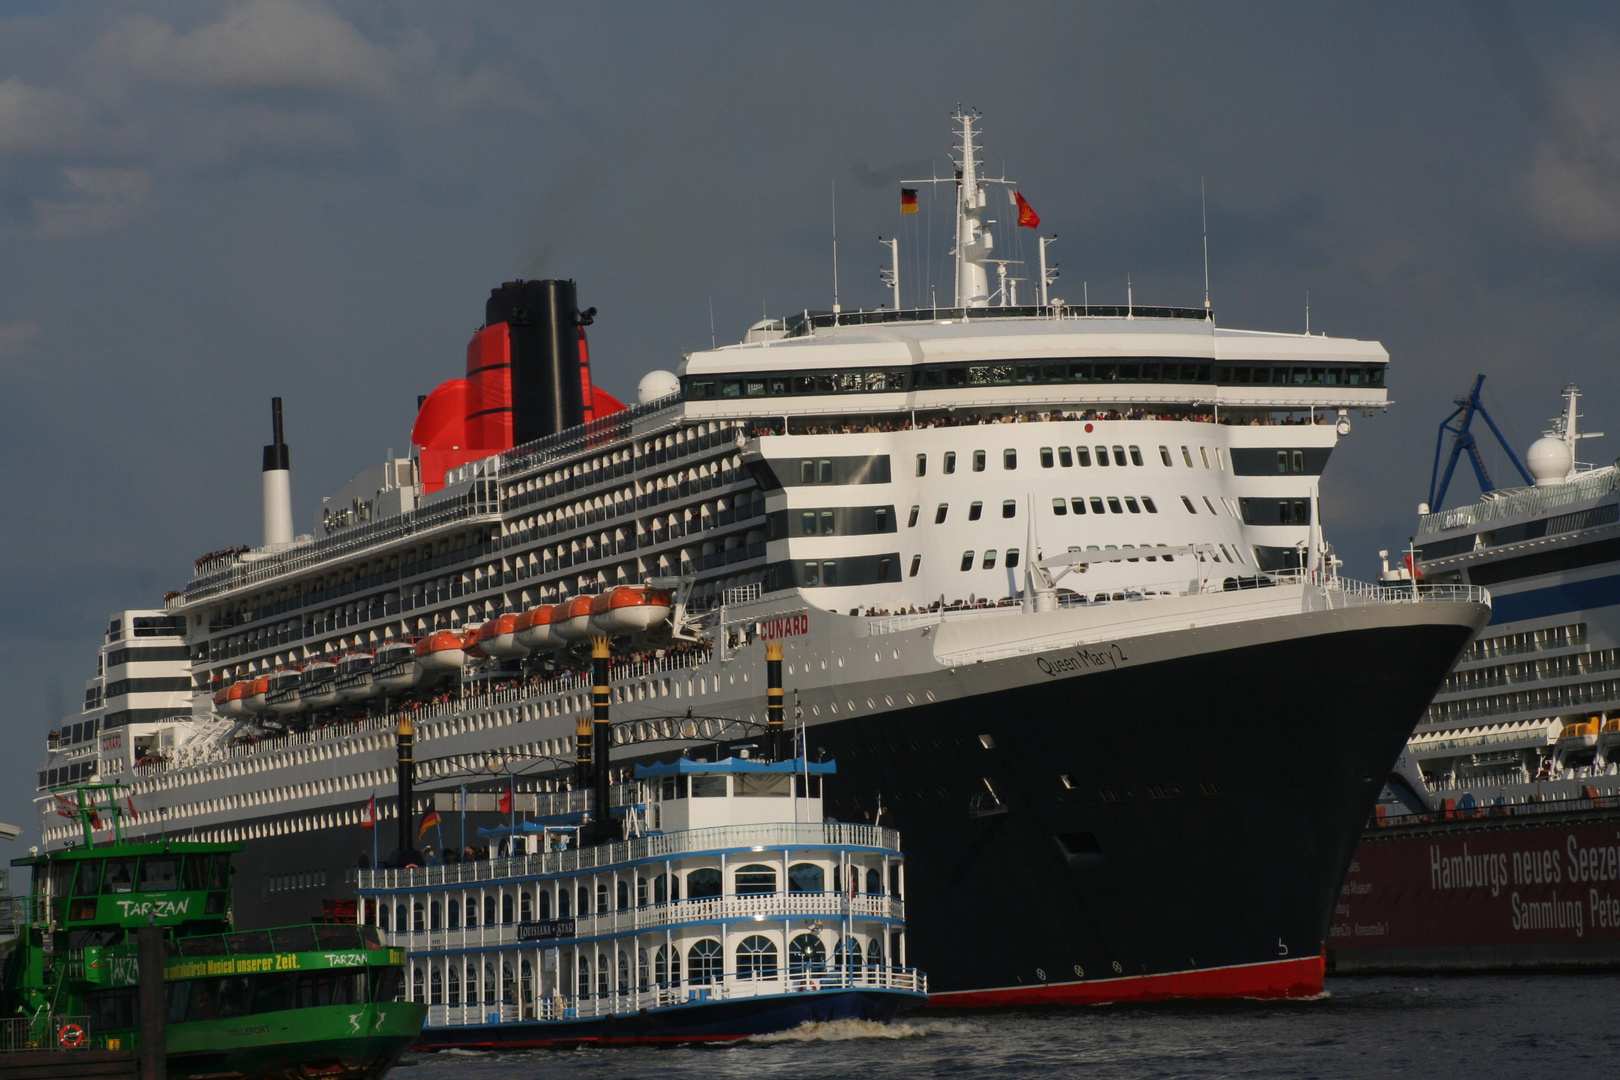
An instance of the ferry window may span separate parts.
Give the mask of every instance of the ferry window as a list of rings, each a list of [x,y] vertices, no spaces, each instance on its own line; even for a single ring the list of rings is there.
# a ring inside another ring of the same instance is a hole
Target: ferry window
[[[968,515],[968,520],[973,522],[981,519],[983,506],[982,502],[975,501],[971,503]]]
[[[727,777],[723,775],[700,775],[689,776],[690,786],[690,796],[694,798],[724,798],[727,794]]]
[[[819,585],[819,563],[815,562],[807,562],[803,564],[803,570],[801,576],[801,583],[805,586],[815,586]]]
[[[822,564],[822,572],[823,584],[826,586],[834,586],[838,584],[837,575],[837,563],[834,561],[824,561]]]
[[[1015,470],[1017,467],[1017,453],[1015,449],[1004,449],[1003,456],[1003,464],[1004,470]]]
[[[551,919],[551,890],[542,888],[538,893],[537,916],[540,919]]]
[[[1040,457],[1041,468],[1050,468],[1054,467],[1055,461],[1053,449],[1050,447],[1042,447],[1039,452]]]
[[[875,895],[882,895],[883,892],[880,872],[873,867],[866,872],[866,890],[868,894]],[[874,941],[874,949],[877,948]]]
[[[822,535],[834,535],[836,532],[835,517],[833,510],[824,510],[820,512],[820,530]]]
[[[1054,498],[1052,506],[1053,514],[1057,516],[1066,516],[1068,512],[1068,505],[1065,499],[1061,498]]]
[[[722,895],[722,883],[719,869],[712,868],[701,868],[688,873],[686,879],[686,895],[688,899],[695,899]]]
[[[591,992],[590,963],[590,953],[580,953],[578,961],[578,967],[576,983],[578,995],[583,998],[589,996]],[[493,1002],[493,993],[488,995]]]
[[[920,507],[915,505],[911,508],[908,520],[908,528],[915,527],[918,521]]]
[[[778,955],[775,944],[767,937],[760,935],[750,935],[739,944],[737,955],[737,978],[742,979],[775,979],[777,975]]]
[[[1082,467],[1090,467],[1092,463],[1089,448],[1082,446],[1076,446],[1075,451],[1078,463]]]
[[[948,509],[948,504],[942,502],[937,508],[935,521],[936,525],[945,523]]]
[[[576,894],[577,914],[582,917],[592,913],[590,889],[585,884],[580,884],[577,889]]]
[[[599,914],[610,911],[610,891],[606,882],[598,881],[596,885],[596,911]]]
[[[926,454],[918,454],[916,457],[916,476],[921,477],[926,476],[927,466],[927,459]]]
[[[1171,467],[1174,463],[1170,452],[1168,446],[1160,445],[1159,450],[1162,462],[1167,467]]]
[[[1189,513],[1195,514],[1196,510],[1192,502],[1186,495],[1181,496],[1181,500]]]
[[[1148,513],[1153,514],[1157,513],[1156,505],[1151,497],[1143,496],[1141,499],[1142,504]]]
[[[1291,454],[1292,471],[1295,473],[1305,473],[1304,455],[1304,450],[1293,450]]]
[[[945,452],[943,459],[943,472],[946,474],[954,474],[956,466],[956,452]]]
[[[996,566],[997,552],[993,549],[985,551],[982,562],[982,569],[992,569]]]
[[[402,933],[407,932],[408,926],[407,907],[402,903],[394,906],[394,927],[396,932]]]
[[[674,982],[680,982],[680,968],[679,953],[665,946],[660,946],[655,950],[653,976],[656,983],[663,985]]]
[[[533,894],[527,890],[523,890],[519,896],[519,921],[531,921],[534,917]]]
[[[1180,447],[1184,461],[1187,467],[1192,468],[1193,464],[1188,447],[1184,445]]]
[[[514,906],[513,897],[509,894],[503,894],[501,898],[501,922],[508,925],[514,921]]]
[[[461,982],[458,965],[453,965],[448,968],[446,981],[447,991],[446,1003],[453,1006],[461,1005]]]
[[[819,459],[818,464],[818,473],[817,482],[823,484],[829,484],[833,483],[833,464],[831,459]]]
[[[434,1005],[443,1004],[443,979],[441,971],[436,967],[431,970],[429,982],[430,987],[428,1003]]]
[[[630,906],[630,900],[629,885],[624,879],[617,882],[616,894],[617,906],[618,910],[627,910]]]
[[[825,891],[825,878],[823,868],[817,865],[808,863],[798,863],[790,866],[788,871],[789,891],[817,893]]]
[[[986,452],[982,450],[978,450],[973,453],[972,465],[973,471],[978,472],[984,471],[986,466]]]
[[[288,1010],[294,1007],[294,990],[295,976],[291,974],[278,974],[266,973],[255,976],[250,1011],[256,1013]],[[184,982],[170,985],[183,986]]]
[[[1210,467],[1208,457],[1207,448],[1200,446],[1200,457],[1203,463],[1204,468],[1208,469]]]
[[[1110,463],[1107,446],[1095,446],[1097,464],[1102,467],[1107,467]]]
[[[965,572],[971,570],[974,562],[975,552],[971,550],[963,552],[960,569]]]
[[[789,945],[789,973],[800,974],[825,970],[826,960],[826,949],[818,936],[812,933],[801,933],[793,938]]]
[[[438,901],[432,901],[430,904],[430,917],[429,928],[433,930],[438,930],[442,928],[441,909],[440,905]]]
[[[886,507],[873,508],[872,515],[872,531],[878,533],[882,533],[890,531],[887,526],[887,517],[890,512],[890,508]]]
[[[1095,514],[1103,514],[1107,512],[1102,498],[1098,497],[1090,497],[1090,503],[1091,511]]]
[[[815,481],[815,467],[813,459],[801,459],[801,484],[813,484]]]
[[[72,895],[79,896],[93,896],[100,892],[101,885],[102,861],[98,859],[91,859],[80,862]]]
[[[1130,513],[1135,514],[1140,512],[1139,504],[1134,497],[1127,496],[1124,499],[1125,506]]]
[[[1123,447],[1117,445],[1113,447],[1113,459],[1115,465],[1123,467],[1126,463],[1126,455]]]
[[[1139,467],[1144,464],[1143,458],[1139,447],[1134,445],[1129,447],[1129,453],[1132,464]]]
[[[1219,516],[1218,512],[1215,509],[1207,496],[1202,496],[1202,499],[1211,514]]]
[[[695,985],[705,985],[721,980],[723,971],[723,951],[719,941],[711,939],[702,939],[692,945],[687,954],[688,982]]]
[[[801,524],[801,535],[813,535],[817,532],[816,511],[805,511],[800,514]]]
[[[920,568],[921,555],[919,554],[913,556],[910,566],[908,576],[913,578],[917,575]]]
[[[117,894],[133,892],[134,887],[135,859],[113,859],[107,861],[105,875],[101,891],[105,894]]]
[[[450,929],[460,929],[460,906],[458,900],[452,899],[447,902],[446,909],[446,926]]]
[[[1019,564],[1020,554],[1020,550],[1016,548],[1006,550],[1005,566],[1009,569],[1015,569]]]
[[[776,870],[770,866],[763,864],[750,864],[739,868],[735,876],[735,893],[742,894],[775,893],[776,889]]]
[[[483,903],[483,921],[486,926],[496,924],[496,899],[492,896],[485,896]]]
[[[560,888],[557,895],[558,918],[569,918],[571,915],[571,898],[570,891],[566,888]]]
[[[419,932],[426,930],[424,906],[419,902],[412,904],[412,931]]]
[[[1016,500],[1004,500],[1002,507],[1002,515],[1004,519],[1016,517],[1016,512],[1017,504]]]
[[[1068,468],[1072,467],[1073,461],[1071,451],[1068,446],[1058,447],[1058,457],[1061,467]]]

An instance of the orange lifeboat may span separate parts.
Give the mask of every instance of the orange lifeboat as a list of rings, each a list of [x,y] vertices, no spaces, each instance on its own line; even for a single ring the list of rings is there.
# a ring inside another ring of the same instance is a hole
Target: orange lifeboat
[[[239,717],[248,715],[250,711],[246,703],[246,696],[250,683],[243,680],[239,680],[232,683],[225,691],[225,702],[222,710],[226,716]]]
[[[270,677],[266,674],[247,680],[243,698],[247,711],[257,714],[264,714],[271,711],[266,700],[270,684]]]
[[[527,610],[518,616],[515,625],[515,636],[518,643],[531,650],[554,648],[564,643],[556,633],[554,621],[559,609],[556,605],[541,605]]]
[[[478,644],[482,651],[489,656],[501,658],[513,658],[526,656],[530,650],[518,641],[516,634],[516,625],[520,616],[514,613],[501,615],[488,621],[481,626],[478,632]]]
[[[578,641],[588,637],[591,630],[591,613],[596,597],[589,595],[580,595],[559,606],[559,610],[554,617],[553,626],[554,633],[564,641]]]
[[[467,640],[460,634],[453,631],[439,630],[431,633],[417,641],[415,648],[418,663],[426,670],[436,672],[460,671],[465,665],[467,658]]]
[[[668,620],[672,609],[670,592],[649,587],[618,586],[594,598],[590,623],[592,630],[609,634],[623,634],[645,631]]]

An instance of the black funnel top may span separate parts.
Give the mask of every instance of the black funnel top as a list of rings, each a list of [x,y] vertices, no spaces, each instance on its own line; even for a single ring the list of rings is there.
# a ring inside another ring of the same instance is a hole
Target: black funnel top
[[[573,280],[509,281],[494,289],[486,305],[486,326],[504,322],[509,326],[511,353],[511,382],[514,444],[519,445],[584,423],[579,338],[580,317]]]
[[[290,470],[289,449],[283,439],[282,398],[276,396],[272,401],[273,435],[273,443],[264,447],[262,471],[267,472],[277,470]]]

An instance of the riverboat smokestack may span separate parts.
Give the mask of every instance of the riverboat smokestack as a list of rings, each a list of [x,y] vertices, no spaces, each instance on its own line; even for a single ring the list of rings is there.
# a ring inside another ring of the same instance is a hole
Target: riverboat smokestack
[[[282,398],[276,396],[272,399],[273,443],[263,448],[262,496],[263,500],[263,545],[268,546],[290,544],[293,538],[293,531],[290,486],[290,462],[289,449],[283,437]]]
[[[610,638],[604,635],[592,635],[594,716],[593,714],[595,760],[593,774],[595,797],[595,831],[597,842],[606,842],[614,838],[610,802],[610,688],[609,684]]]

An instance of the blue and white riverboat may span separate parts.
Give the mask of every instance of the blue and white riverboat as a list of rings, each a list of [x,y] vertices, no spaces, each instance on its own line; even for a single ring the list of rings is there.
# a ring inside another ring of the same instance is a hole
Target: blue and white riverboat
[[[424,1048],[518,1048],[600,1043],[725,1041],[792,1028],[804,1022],[857,1018],[881,1021],[927,1002],[925,975],[905,965],[904,868],[898,832],[882,826],[824,821],[822,787],[837,765],[798,757],[772,762],[733,756],[713,761],[685,758],[634,767],[633,793],[614,792],[615,814],[623,804],[623,840],[576,846],[592,829],[577,827],[578,813],[543,817],[508,828],[515,856],[359,873],[363,916],[408,953],[407,994],[430,1007],[420,1041]]]

